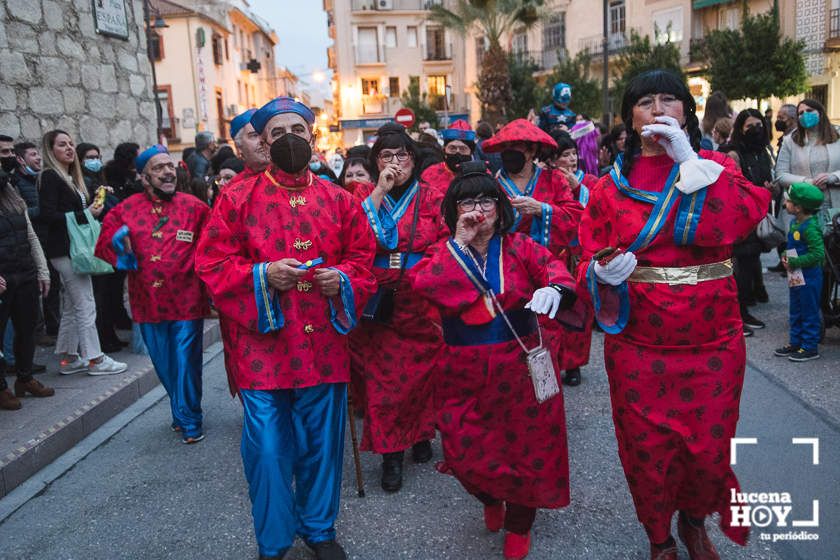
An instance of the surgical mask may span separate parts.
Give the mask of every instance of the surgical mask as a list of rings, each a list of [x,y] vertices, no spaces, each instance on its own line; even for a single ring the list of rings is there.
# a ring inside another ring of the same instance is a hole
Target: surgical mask
[[[522,171],[526,162],[525,155],[521,151],[508,149],[501,152],[502,166],[506,172],[516,174]]]
[[[10,156],[6,157],[0,158],[0,167],[2,167],[2,170],[8,173],[12,173],[17,167],[17,160],[15,156]]]
[[[24,173],[28,174],[26,175],[34,176],[38,174],[38,171],[35,170],[28,165],[27,164],[24,168]]]
[[[806,129],[810,129],[816,126],[819,122],[820,118],[819,113],[815,112],[805,112],[799,116],[799,121],[802,126]]]
[[[316,172],[320,169],[321,165],[320,162],[309,162],[309,167],[311,171]]]
[[[310,161],[312,156],[311,147],[309,141],[296,134],[290,133],[286,133],[278,138],[271,144],[270,151],[270,156],[272,161],[278,168],[287,173],[291,174],[295,174],[305,170]]]
[[[445,164],[449,170],[454,173],[458,173],[458,168],[461,164],[472,160],[472,156],[468,155],[460,154],[445,154]]]
[[[83,163],[85,168],[89,171],[94,173],[98,173],[102,169],[103,165],[101,159],[85,159]]]

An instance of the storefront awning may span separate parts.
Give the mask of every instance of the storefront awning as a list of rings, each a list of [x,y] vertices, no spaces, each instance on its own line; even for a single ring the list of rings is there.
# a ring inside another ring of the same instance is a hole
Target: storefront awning
[[[700,9],[710,7],[716,5],[731,3],[734,0],[694,0],[692,5],[694,9]]]

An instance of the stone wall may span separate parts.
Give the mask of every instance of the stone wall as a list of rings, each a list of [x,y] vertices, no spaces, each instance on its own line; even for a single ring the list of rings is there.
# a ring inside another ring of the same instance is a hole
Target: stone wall
[[[44,132],[59,127],[72,133],[77,143],[83,141],[97,144],[103,152],[103,159],[110,159],[114,148],[119,142],[132,141],[144,146],[153,142],[156,126],[150,66],[147,56],[143,19],[143,0],[125,0],[130,33],[128,41],[96,34],[91,0],[3,0],[0,4],[0,133],[38,143]]]

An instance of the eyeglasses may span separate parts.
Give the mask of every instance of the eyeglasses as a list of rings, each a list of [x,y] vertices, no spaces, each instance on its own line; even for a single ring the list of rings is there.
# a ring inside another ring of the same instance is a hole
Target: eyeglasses
[[[449,143],[444,149],[445,154],[453,155],[457,154],[464,155],[471,155],[471,149],[465,145],[459,146]]]
[[[465,211],[474,211],[478,205],[482,211],[487,211],[495,208],[498,201],[498,199],[494,197],[484,197],[476,199],[464,199],[457,202],[458,206]]]
[[[408,152],[403,151],[403,152],[392,153],[390,152],[382,152],[377,156],[380,160],[386,163],[392,163],[396,157],[397,161],[401,163],[407,161],[412,155]]]

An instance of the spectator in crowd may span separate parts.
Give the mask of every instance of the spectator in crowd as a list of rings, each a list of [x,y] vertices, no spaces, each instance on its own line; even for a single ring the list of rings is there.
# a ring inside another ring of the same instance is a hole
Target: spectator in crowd
[[[364,183],[372,181],[373,172],[368,160],[370,149],[366,146],[357,146],[348,150],[347,157],[343,167],[342,172],[338,179],[338,183],[348,191],[353,192],[359,183]]]
[[[10,181],[7,172],[1,171],[0,179],[0,340],[2,340],[7,321],[11,320],[15,330],[14,345],[17,378],[14,385],[14,395],[9,391],[4,375],[0,375],[0,409],[13,410],[21,408],[20,398],[29,394],[35,397],[48,397],[54,395],[54,389],[45,386],[33,378],[32,366],[35,348],[35,331],[38,314],[33,312],[38,306],[39,294],[46,295],[49,289],[49,274],[42,248],[29,219],[26,204]]]
[[[197,177],[204,178],[211,174],[210,159],[216,151],[217,147],[215,140],[211,132],[203,131],[195,134],[195,151],[189,155],[186,161],[191,177]]]
[[[95,196],[96,192],[102,185],[106,184],[103,171],[103,165],[99,148],[94,144],[82,142],[76,148],[77,155],[82,168],[82,173],[85,184],[91,199]]]
[[[837,131],[832,125],[821,102],[811,99],[805,99],[797,105],[798,122],[797,127],[784,141],[779,152],[776,170],[776,177],[783,189],[788,189],[793,183],[806,182],[815,185],[823,192],[824,198],[820,214],[835,205],[840,205],[840,144]]]
[[[242,160],[235,157],[231,157],[224,161],[220,166],[217,182],[220,190],[229,184],[235,176],[244,171],[244,164]]]
[[[727,154],[738,163],[745,178],[754,185],[770,189],[772,188],[774,162],[769,144],[769,139],[764,125],[765,121],[758,109],[747,109],[740,112],[735,120]],[[748,307],[769,301],[764,284],[760,258],[763,247],[754,229],[745,239],[733,245],[733,254],[735,265],[734,274],[738,291],[738,297],[745,336],[752,336],[754,329],[765,328],[765,323],[749,313]]]
[[[142,188],[134,165],[134,161],[139,151],[139,145],[132,142],[126,142],[118,145],[115,149],[113,158],[104,166],[105,181],[113,190],[118,199],[123,200],[129,196],[138,192],[142,192]]]
[[[0,134],[0,168],[8,174],[12,173],[18,166],[14,151],[14,139],[9,136]]]
[[[734,120],[728,117],[717,119],[712,129],[712,140],[717,147],[717,151],[728,152],[729,150],[729,141],[733,130]]]
[[[219,147],[210,160],[210,166],[212,175],[218,175],[221,169],[221,165],[229,159],[237,157],[232,147],[226,144]]]
[[[45,243],[46,255],[60,276],[63,288],[61,302],[61,319],[55,353],[61,355],[60,374],[70,374],[87,371],[90,375],[122,374],[127,368],[127,364],[116,361],[102,352],[96,329],[96,311],[90,275],[75,273],[69,257],[70,243],[65,214],[70,213],[77,220],[84,220],[83,210],[88,209],[93,216],[100,216],[104,206],[91,201],[84,182],[74,143],[69,134],[60,130],[53,130],[44,134],[42,148],[44,168],[39,177],[41,204],[40,220],[47,228]]]
[[[733,112],[724,93],[719,91],[714,91],[706,101],[705,109],[703,119],[701,123],[701,129],[702,135],[700,148],[710,150],[717,150],[717,145],[712,136],[712,130],[716,122],[721,118],[733,118]]]
[[[485,153],[482,147],[484,142],[492,137],[494,133],[493,127],[485,121],[480,121],[476,129],[477,143],[475,153],[475,158],[481,161],[487,162],[492,173],[496,173],[502,168],[501,156],[497,153]]]
[[[601,142],[601,149],[599,153],[599,164],[601,168],[601,175],[608,173],[618,154],[623,153],[627,135],[626,126],[622,123],[613,127],[608,134],[604,136]]]
[[[42,161],[40,153],[36,145],[30,142],[21,142],[14,145],[14,150],[17,166],[11,176],[11,180],[26,203],[30,220],[35,220],[39,212],[39,202],[36,184],[37,175],[41,170]]]
[[[777,141],[776,149],[777,153],[781,148],[784,138],[790,135],[797,127],[797,110],[796,105],[790,104],[784,104],[778,110],[774,127],[777,132],[781,133],[781,135]]]

